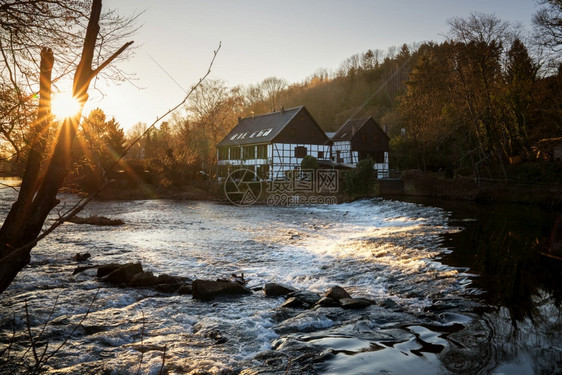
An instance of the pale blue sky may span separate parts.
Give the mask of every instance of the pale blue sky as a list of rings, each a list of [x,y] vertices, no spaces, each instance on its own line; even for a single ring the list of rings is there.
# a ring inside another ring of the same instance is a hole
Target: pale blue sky
[[[149,123],[180,101],[184,93],[149,57],[153,57],[178,82],[187,89],[197,81],[206,71],[214,49],[222,42],[222,47],[209,78],[224,80],[230,85],[257,83],[267,77],[274,76],[293,82],[300,82],[320,68],[335,69],[349,56],[371,49],[387,50],[391,46],[431,40],[440,42],[448,29],[447,20],[453,17],[466,17],[475,11],[493,14],[504,20],[522,24],[529,32],[532,15],[536,9],[535,0],[384,0],[148,0],[104,0],[104,8],[116,9],[123,15],[144,11],[140,18],[143,26],[133,38],[140,45],[134,57],[120,65],[125,71],[136,74],[135,85],[144,88],[139,89],[129,83],[108,87],[98,84],[105,96],[92,92],[89,108],[99,106],[110,116],[114,116],[125,129],[140,121]]]

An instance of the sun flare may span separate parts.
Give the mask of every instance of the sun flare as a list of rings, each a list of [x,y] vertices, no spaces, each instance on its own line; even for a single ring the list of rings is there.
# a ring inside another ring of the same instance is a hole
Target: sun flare
[[[76,115],[80,110],[80,105],[76,99],[69,94],[60,93],[60,94],[53,95],[51,106],[52,104],[52,112],[55,117],[60,120]]]

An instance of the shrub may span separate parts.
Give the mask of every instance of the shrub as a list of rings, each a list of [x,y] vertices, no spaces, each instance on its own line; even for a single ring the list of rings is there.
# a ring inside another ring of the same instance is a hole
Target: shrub
[[[369,158],[360,161],[355,169],[344,172],[344,191],[349,195],[354,197],[359,196],[364,196],[368,195],[372,192],[374,184],[374,161]]]
[[[311,169],[315,170],[318,169],[319,165],[317,159],[314,157],[310,155],[306,155],[303,159],[301,163],[301,168],[304,169]]]

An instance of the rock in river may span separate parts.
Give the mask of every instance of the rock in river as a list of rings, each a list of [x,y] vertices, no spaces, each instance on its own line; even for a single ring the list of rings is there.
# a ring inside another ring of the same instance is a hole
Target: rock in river
[[[242,285],[236,282],[221,280],[215,281],[198,279],[193,281],[192,286],[192,292],[193,298],[205,301],[212,300],[219,297],[230,296],[237,296],[251,294],[251,291]]]
[[[325,297],[328,297],[338,301],[345,298],[351,298],[351,297],[347,291],[343,288],[339,286],[335,286],[329,289],[327,293],[326,291]]]
[[[121,265],[117,268],[107,274],[102,280],[105,282],[116,284],[129,284],[135,275],[143,272],[142,264],[138,263],[126,263],[128,264]],[[102,270],[101,266],[98,270],[98,278],[100,275],[100,270]]]
[[[370,300],[361,298],[344,298],[339,301],[340,302],[340,306],[345,309],[358,309],[367,307],[371,305],[372,303]]]
[[[271,297],[284,296],[296,291],[296,289],[290,286],[284,284],[278,283],[266,283],[264,286],[264,292],[266,296]]]

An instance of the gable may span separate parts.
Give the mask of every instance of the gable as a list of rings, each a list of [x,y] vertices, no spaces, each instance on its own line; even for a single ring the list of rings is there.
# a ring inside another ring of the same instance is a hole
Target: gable
[[[373,119],[370,116],[353,135],[351,139],[351,147],[353,151],[378,152],[389,152],[389,138]]]
[[[319,144],[320,145],[329,143],[329,139],[322,129],[306,109],[303,107],[273,139],[274,142],[279,143]]]

